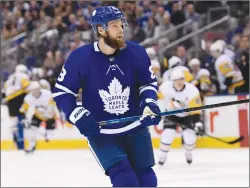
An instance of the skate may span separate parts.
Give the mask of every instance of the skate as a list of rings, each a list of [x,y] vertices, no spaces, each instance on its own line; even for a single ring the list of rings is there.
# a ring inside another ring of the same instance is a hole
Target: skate
[[[44,136],[45,142],[49,142],[51,140],[48,138],[48,134],[46,132]]]
[[[28,148],[30,149],[26,149],[24,150],[26,154],[31,154],[36,150],[36,146],[37,144],[35,141],[34,145],[33,143],[31,147]]]
[[[192,153],[191,152],[187,152],[185,153],[186,159],[186,160],[189,165],[192,164]]]
[[[165,164],[166,158],[167,157],[160,157],[159,162],[158,161],[159,166],[163,166]]]

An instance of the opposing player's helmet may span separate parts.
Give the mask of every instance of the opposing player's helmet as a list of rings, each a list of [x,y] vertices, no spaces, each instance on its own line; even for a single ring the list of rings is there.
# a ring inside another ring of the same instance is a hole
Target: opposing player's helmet
[[[30,91],[32,91],[40,89],[40,85],[38,81],[32,81],[29,86],[28,89]]]
[[[219,43],[215,42],[211,44],[210,49],[210,53],[215,52],[222,53],[223,51],[223,45],[222,45]]]
[[[175,66],[179,65],[181,63],[181,59],[180,58],[176,56],[172,56],[169,60],[168,62],[169,64],[169,68],[173,68]]]
[[[18,73],[27,73],[28,72],[28,68],[24,65],[22,64],[20,64],[15,67],[15,72]]]
[[[215,43],[219,44],[224,48],[226,46],[226,42],[223,40],[216,40]]]
[[[128,25],[128,24],[125,17],[121,11],[117,8],[113,6],[103,6],[98,8],[93,11],[91,16],[90,23],[95,33],[97,33],[97,26],[100,26],[104,28],[104,30],[107,30],[107,23],[114,20],[121,19],[122,22],[124,27]]]
[[[203,76],[207,76],[210,77],[210,72],[206,69],[200,69],[200,70],[197,75],[198,80],[199,79]]]
[[[154,48],[150,47],[148,47],[147,49],[146,47],[146,52],[151,60],[155,59],[156,57],[156,52]]]
[[[183,71],[182,71],[178,69],[173,69],[171,72],[170,76],[170,80],[174,81],[175,80],[184,79],[185,78],[184,75]]]
[[[51,90],[51,88],[50,84],[47,80],[43,79],[42,78],[39,82],[40,85],[42,89],[46,89]]]
[[[36,77],[40,78],[44,77],[44,70],[41,68],[33,68],[32,71],[32,75],[34,76],[38,76]]]
[[[194,59],[191,59],[189,63],[188,62],[189,67],[196,65],[200,65],[200,60],[196,58],[192,58]]]

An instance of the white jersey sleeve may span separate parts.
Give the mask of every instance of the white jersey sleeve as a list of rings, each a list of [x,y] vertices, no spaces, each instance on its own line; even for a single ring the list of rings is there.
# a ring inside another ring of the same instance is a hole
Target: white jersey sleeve
[[[219,82],[220,86],[220,89],[223,90],[229,89],[229,90],[244,84],[243,76],[242,75],[240,71],[241,70],[236,70],[235,67],[233,60],[227,55],[223,54],[216,59],[215,64],[215,69],[217,73],[217,78]],[[225,85],[225,81],[227,78],[231,78],[232,76],[232,84],[228,86]],[[228,87],[230,88],[227,88]]]

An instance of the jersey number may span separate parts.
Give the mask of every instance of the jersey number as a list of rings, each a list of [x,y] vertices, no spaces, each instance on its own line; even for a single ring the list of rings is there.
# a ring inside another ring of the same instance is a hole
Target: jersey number
[[[58,78],[58,81],[62,82],[63,81],[66,74],[66,72],[65,68],[63,68]]]
[[[14,86],[16,85],[16,78],[15,75],[11,81],[11,85]]]
[[[150,65],[149,70],[151,74],[151,79],[155,79],[156,77],[153,71],[152,66],[151,67]]]

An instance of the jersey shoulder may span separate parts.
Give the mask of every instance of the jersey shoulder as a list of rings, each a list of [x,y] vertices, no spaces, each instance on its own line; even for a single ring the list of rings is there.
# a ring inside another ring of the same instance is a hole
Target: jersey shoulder
[[[181,65],[174,68],[177,69],[184,71],[188,71],[190,70],[186,67]]]
[[[224,63],[232,63],[232,59],[227,55],[225,54],[223,54],[217,58],[215,63],[217,64]]]
[[[163,93],[164,94],[165,94],[169,92],[173,89],[173,81],[164,81],[159,87],[159,91]]]
[[[81,66],[87,62],[86,60],[88,60],[90,56],[94,53],[94,45],[92,44],[86,44],[88,45],[81,46],[72,51],[69,56],[67,60],[68,61],[72,64],[81,64]]]
[[[135,57],[140,60],[145,58],[148,57],[146,52],[145,48],[136,43],[130,41],[126,41],[128,52],[132,53],[134,56]]]
[[[25,73],[19,72],[21,73],[15,73],[15,75],[17,78],[24,79],[29,79],[29,75]]]
[[[32,103],[33,99],[33,97],[31,93],[28,93],[24,98],[24,102],[30,104]]]
[[[187,88],[187,92],[191,95],[194,96],[195,95],[199,95],[199,91],[197,87],[190,83],[186,82],[185,84]]]
[[[48,97],[52,97],[52,92],[50,90],[46,89],[41,89],[42,94],[48,96]]]

